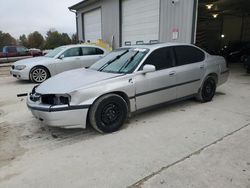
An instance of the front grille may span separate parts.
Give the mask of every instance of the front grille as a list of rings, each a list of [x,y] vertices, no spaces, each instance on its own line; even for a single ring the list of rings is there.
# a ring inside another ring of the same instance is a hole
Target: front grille
[[[41,102],[44,104],[52,105],[56,105],[57,102],[56,99],[55,95],[49,94],[51,95],[42,95],[41,98]]]

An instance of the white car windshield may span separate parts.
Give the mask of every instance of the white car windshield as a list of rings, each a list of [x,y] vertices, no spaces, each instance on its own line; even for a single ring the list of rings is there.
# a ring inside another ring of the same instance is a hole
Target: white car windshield
[[[134,71],[141,61],[149,51],[148,49],[136,48],[123,48],[112,52],[97,62],[88,69],[96,70],[101,72],[120,73],[130,73]]]
[[[44,56],[47,57],[53,58],[63,51],[66,47],[62,47],[64,46],[56,48],[55,49],[51,51],[47,54]]]

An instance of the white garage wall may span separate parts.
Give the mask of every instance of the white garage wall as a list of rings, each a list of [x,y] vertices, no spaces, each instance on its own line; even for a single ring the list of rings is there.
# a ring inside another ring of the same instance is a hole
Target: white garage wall
[[[197,6],[194,6],[197,4],[198,0],[180,0],[175,2],[177,3],[171,3],[174,1],[170,0],[161,0],[161,13],[160,18],[161,16],[160,23],[160,41],[163,42],[181,42],[190,43],[194,42],[192,40],[196,32],[195,25],[196,20]],[[173,39],[173,30],[178,30],[178,37],[177,39]]]
[[[144,43],[148,43],[151,40],[159,40],[159,23],[160,17],[159,19],[160,13],[159,15],[160,7],[160,0],[122,0],[122,20],[122,45],[124,45],[127,41],[133,43],[131,44],[135,44],[137,40],[138,41],[144,41]]]
[[[84,14],[83,16],[84,18],[84,37],[85,41],[89,41],[88,40],[92,42],[96,42],[97,39],[101,39],[102,38],[101,15],[101,9],[99,8],[100,9],[93,10]]]
[[[77,11],[78,20],[78,35],[80,40],[84,40],[84,14],[97,8],[101,8],[102,20],[101,31],[101,35],[103,40],[111,45],[112,43],[112,39],[114,39],[114,48],[118,48],[119,46],[124,44],[124,41],[132,39],[134,41],[145,40],[145,35],[147,40],[159,40],[159,42],[185,42],[190,43],[193,41],[193,37],[195,33],[194,16],[196,12],[195,4],[197,4],[198,0],[180,0],[173,4],[171,0],[127,0],[130,1],[134,1],[135,3],[134,7],[145,7],[143,8],[131,8],[127,11],[122,11],[123,7],[122,6],[122,0],[85,0],[79,7]],[[144,24],[151,19],[157,20],[153,22],[152,27],[147,27],[141,31],[133,30],[129,30],[129,27],[124,24],[124,20],[122,20],[122,14],[129,14],[129,11],[131,11],[130,16],[134,12],[141,12],[140,19],[136,16],[126,17],[131,20],[136,26],[140,24]],[[146,7],[152,12],[152,9],[157,10],[156,6],[158,6],[160,10],[150,16],[149,14],[144,14],[147,12]],[[179,33],[177,40],[173,40],[173,29],[178,29]],[[127,31],[127,39],[122,32],[122,28]],[[150,35],[146,33],[151,30],[156,34]],[[136,38],[130,34],[137,32]],[[144,6],[148,3],[150,6]],[[145,11],[141,11],[144,9]]]

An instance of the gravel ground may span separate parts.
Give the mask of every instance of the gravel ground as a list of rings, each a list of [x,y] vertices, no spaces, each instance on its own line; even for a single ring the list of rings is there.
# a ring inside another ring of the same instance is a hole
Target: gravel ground
[[[34,85],[30,82],[18,81],[8,75],[8,69],[0,69],[0,82],[1,86],[0,99],[0,187],[37,187],[130,187],[235,187],[250,188],[250,171],[249,167],[250,161],[250,127],[250,76],[244,73],[243,69],[235,64],[228,82],[218,89],[216,96],[211,103],[202,104],[189,100],[170,105],[135,116],[119,132],[107,135],[102,135],[89,128],[85,130],[78,129],[68,130],[45,126],[32,117],[25,104],[25,98],[17,98],[16,94],[30,91]]]

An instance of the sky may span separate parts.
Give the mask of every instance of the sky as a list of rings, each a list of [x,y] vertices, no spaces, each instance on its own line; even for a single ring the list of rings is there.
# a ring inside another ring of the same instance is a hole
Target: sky
[[[71,35],[76,32],[76,27],[75,14],[69,11],[67,7],[74,5],[82,0],[0,0],[0,30],[6,33],[10,33],[14,38],[19,38],[20,35],[24,34],[28,35],[30,33],[34,31],[39,31],[44,37],[49,29],[55,29],[61,32],[67,33]]]

